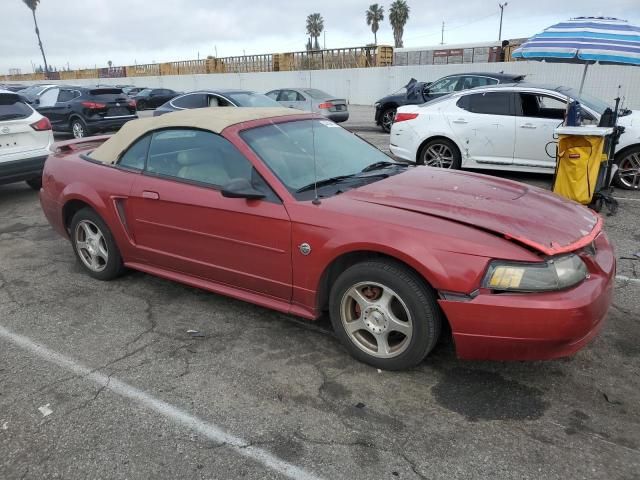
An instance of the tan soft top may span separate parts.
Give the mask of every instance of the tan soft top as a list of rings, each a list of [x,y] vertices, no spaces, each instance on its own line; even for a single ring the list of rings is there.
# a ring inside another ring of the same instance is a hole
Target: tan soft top
[[[303,115],[305,112],[282,107],[267,108],[223,107],[210,107],[197,109],[185,110],[162,115],[157,117],[144,118],[127,122],[120,130],[90,154],[91,158],[104,163],[114,163],[118,160],[120,153],[127,149],[133,142],[148,132],[162,128],[175,127],[188,127],[204,129],[219,133],[229,126],[252,120],[293,115]]]

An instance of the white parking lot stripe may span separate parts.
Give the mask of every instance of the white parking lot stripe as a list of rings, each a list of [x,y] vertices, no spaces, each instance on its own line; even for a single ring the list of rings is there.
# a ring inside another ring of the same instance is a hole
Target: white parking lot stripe
[[[237,453],[261,463],[267,467],[292,479],[309,480],[321,480],[321,478],[299,467],[289,463],[275,456],[263,449],[252,446],[248,441],[227,433],[216,425],[205,421],[146,393],[117,379],[95,371],[62,354],[53,351],[36,343],[27,337],[11,332],[0,325],[0,338],[5,340],[37,356],[46,361],[57,365],[67,370],[138,404],[143,407],[156,412],[178,424],[182,425],[193,430],[215,442],[224,444]]]
[[[636,283],[640,284],[640,279],[638,278],[632,278],[625,276],[621,275],[617,275],[615,278],[619,281],[624,282]]]

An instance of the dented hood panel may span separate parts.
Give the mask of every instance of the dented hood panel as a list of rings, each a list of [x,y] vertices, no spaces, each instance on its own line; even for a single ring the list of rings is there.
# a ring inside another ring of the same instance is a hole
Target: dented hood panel
[[[575,250],[589,244],[601,232],[602,222],[600,217],[584,206],[557,196],[550,192],[523,184],[511,181],[468,172],[458,172],[426,167],[414,167],[403,173],[348,192],[344,194],[354,200],[392,207],[443,218],[479,228],[514,240],[547,255],[554,255]]]

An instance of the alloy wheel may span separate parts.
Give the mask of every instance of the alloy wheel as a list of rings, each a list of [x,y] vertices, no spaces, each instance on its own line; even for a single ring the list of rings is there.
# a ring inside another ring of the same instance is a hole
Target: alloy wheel
[[[386,110],[383,114],[381,122],[382,126],[385,131],[390,131],[391,128],[394,122],[396,112],[394,111],[396,110]]]
[[[108,262],[109,256],[107,245],[103,232],[92,222],[88,220],[82,220],[77,224],[74,235],[74,239],[78,255],[87,268],[95,272],[102,272],[106,267]]]
[[[360,349],[372,356],[379,358],[393,358],[404,352],[410,344],[413,332],[413,322],[408,307],[399,295],[387,286],[373,282],[361,282],[348,289],[343,296],[340,305],[340,317],[345,330],[350,340]]]
[[[640,152],[632,152],[622,159],[619,163],[618,177],[620,182],[626,187],[630,189],[640,189]]]
[[[425,150],[423,154],[423,161],[424,165],[442,168],[452,168],[454,160],[453,152],[448,145],[440,143],[434,143]]]
[[[85,130],[83,125],[78,121],[74,121],[72,125],[72,131],[74,138],[81,138],[85,137]]]

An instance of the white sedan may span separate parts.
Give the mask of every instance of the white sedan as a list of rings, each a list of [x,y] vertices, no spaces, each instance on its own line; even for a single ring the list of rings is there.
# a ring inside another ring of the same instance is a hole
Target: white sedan
[[[44,164],[54,140],[51,125],[48,119],[37,112],[18,95],[10,91],[0,89],[0,185],[14,182],[25,181],[34,189],[39,190],[41,186],[41,177]]]
[[[390,149],[396,157],[430,166],[459,169],[465,168],[554,173],[556,163],[554,129],[562,123],[568,98],[580,101],[585,123],[597,124],[608,104],[567,87],[538,86],[522,84],[486,87],[458,92],[425,104],[400,107],[391,130]],[[620,168],[614,182],[619,186],[628,189],[640,189],[640,112],[623,109],[618,123],[626,128],[616,149],[616,162]]]

